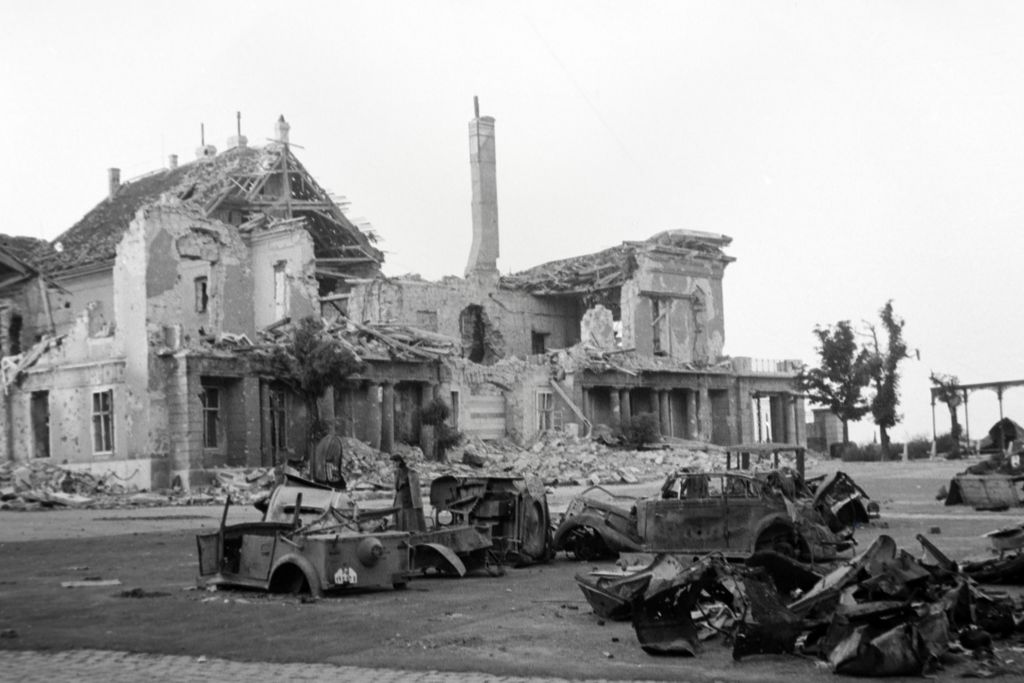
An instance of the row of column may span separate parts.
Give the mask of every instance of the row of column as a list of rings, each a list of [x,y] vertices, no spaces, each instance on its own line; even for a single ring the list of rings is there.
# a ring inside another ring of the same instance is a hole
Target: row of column
[[[366,398],[365,427],[369,446],[387,453],[393,452],[395,443],[395,382],[366,382]],[[450,391],[450,385],[443,383],[421,383],[421,409],[425,409],[436,397],[447,401]],[[432,449],[431,434],[421,424],[420,433],[420,444],[425,453]]]
[[[708,388],[702,385],[699,390],[686,389],[686,422],[683,437],[696,440],[701,438],[701,409],[709,410]],[[654,400],[653,413],[658,419],[660,434],[672,436],[672,389],[650,389]],[[613,423],[619,424],[633,416],[631,388],[609,387]],[[591,401],[592,388],[582,388],[584,409],[589,419],[594,420],[594,412]]]

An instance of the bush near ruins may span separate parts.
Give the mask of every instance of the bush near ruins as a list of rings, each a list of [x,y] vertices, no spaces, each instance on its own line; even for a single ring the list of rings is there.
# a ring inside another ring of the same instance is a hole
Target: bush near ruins
[[[423,425],[433,428],[433,444],[435,453],[424,455],[432,456],[440,461],[444,461],[446,452],[461,443],[464,437],[462,432],[450,425],[447,421],[451,414],[451,408],[446,402],[439,398],[435,398],[422,408],[420,418]]]
[[[628,445],[635,448],[648,444],[659,443],[661,439],[659,420],[653,413],[640,413],[633,416],[623,424],[622,435],[624,442]]]

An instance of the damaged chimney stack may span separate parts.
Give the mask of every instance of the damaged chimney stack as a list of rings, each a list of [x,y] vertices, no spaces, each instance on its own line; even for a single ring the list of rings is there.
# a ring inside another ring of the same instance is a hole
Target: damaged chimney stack
[[[117,193],[121,185],[120,180],[120,168],[108,168],[108,197],[112,199]]]
[[[480,116],[478,98],[474,96],[474,118],[469,125],[469,133],[472,191],[472,215],[473,235],[469,259],[466,269],[465,277],[476,276],[497,277],[498,273],[496,262],[499,255],[499,244],[494,126],[494,117]]]
[[[168,158],[168,167],[171,171],[178,167],[178,154],[170,154]]]
[[[227,146],[228,149],[239,148],[245,148],[247,145],[247,137],[242,134],[241,129],[241,113],[236,111],[236,135],[228,137]]]

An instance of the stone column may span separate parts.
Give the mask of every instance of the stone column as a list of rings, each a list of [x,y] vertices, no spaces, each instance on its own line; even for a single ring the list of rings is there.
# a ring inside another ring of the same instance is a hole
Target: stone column
[[[699,439],[705,441],[710,441],[712,419],[711,410],[711,404],[706,376],[702,377],[699,386],[698,413],[698,429]]]
[[[630,395],[631,391],[629,388],[621,390],[620,402],[623,422],[628,422],[632,416],[631,399]]]
[[[671,396],[669,391],[665,390],[658,390],[658,402],[660,411],[661,433],[665,436],[672,436],[671,413]]]
[[[382,392],[381,421],[381,451],[391,454],[394,449],[395,417],[395,387],[393,382],[388,382],[383,385]]]
[[[618,388],[612,387],[610,390],[613,429],[621,427],[622,420],[620,396]]]
[[[785,439],[786,443],[798,443],[798,437],[796,431],[797,426],[796,415],[796,401],[794,396],[790,395],[785,395]]]
[[[691,389],[687,391],[686,399],[687,401],[687,407],[686,414],[687,418],[686,433],[686,438],[693,440],[699,440],[699,428],[698,415],[697,392]]]
[[[381,410],[382,390],[380,384],[370,381],[367,385],[366,416],[368,441],[371,447],[379,450],[381,446],[381,437],[382,433],[381,424]]]
[[[420,428],[420,447],[426,459],[434,459],[435,430],[434,426],[424,424],[421,419]],[[421,411],[425,409],[433,401],[438,385],[435,383],[423,383],[421,386],[421,399],[420,403]]]
[[[593,412],[591,408],[591,397],[589,388],[585,387],[581,387],[582,395],[582,402],[581,409],[585,417],[593,423]],[[583,429],[583,425],[580,425],[581,432]]]
[[[654,416],[656,420],[657,430],[659,435],[664,433],[663,426],[661,408],[661,392],[657,390],[651,390],[650,394],[651,398],[651,412]]]

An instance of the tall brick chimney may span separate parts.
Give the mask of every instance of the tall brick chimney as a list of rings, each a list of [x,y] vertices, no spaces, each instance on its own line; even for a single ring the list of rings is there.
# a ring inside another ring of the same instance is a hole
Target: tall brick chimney
[[[117,193],[121,185],[120,180],[120,169],[112,167],[108,169],[108,198],[113,198]]]
[[[474,96],[474,118],[469,124],[469,135],[472,189],[472,214],[473,236],[469,258],[465,274],[467,278],[474,275],[496,277],[498,273],[496,262],[499,255],[499,244],[494,127],[494,117],[480,117],[478,99]]]

